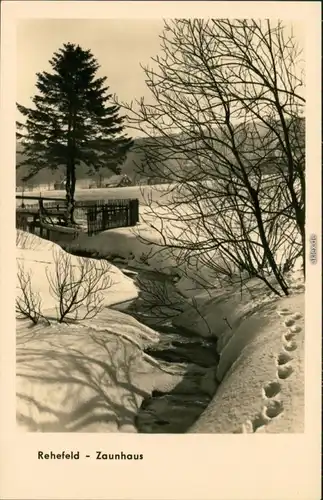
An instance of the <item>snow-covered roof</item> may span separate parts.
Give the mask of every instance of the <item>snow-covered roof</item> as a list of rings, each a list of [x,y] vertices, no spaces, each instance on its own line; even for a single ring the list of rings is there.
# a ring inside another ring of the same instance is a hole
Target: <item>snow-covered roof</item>
[[[108,178],[106,184],[109,185],[116,185],[120,183],[124,180],[128,180],[128,176],[124,174],[119,174],[121,175],[114,174],[116,175],[112,175],[109,179]]]

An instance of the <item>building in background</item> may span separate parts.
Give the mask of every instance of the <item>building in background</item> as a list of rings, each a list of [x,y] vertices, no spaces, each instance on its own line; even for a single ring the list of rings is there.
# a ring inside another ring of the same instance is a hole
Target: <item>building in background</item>
[[[111,188],[114,187],[124,187],[132,185],[132,182],[130,178],[125,174],[122,174],[118,175],[114,175],[109,178],[105,183],[105,187]]]

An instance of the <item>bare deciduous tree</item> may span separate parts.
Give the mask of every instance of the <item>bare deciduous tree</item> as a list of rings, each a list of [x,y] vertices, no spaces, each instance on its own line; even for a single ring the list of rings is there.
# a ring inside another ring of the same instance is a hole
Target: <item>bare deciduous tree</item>
[[[51,294],[58,302],[57,313],[59,322],[65,322],[68,320],[79,320],[90,319],[94,317],[102,310],[104,297],[103,292],[111,286],[110,271],[110,266],[107,261],[101,260],[94,263],[88,259],[78,258],[76,266],[72,264],[71,257],[68,253],[60,251],[54,247],[53,251],[54,263],[54,271],[52,274],[47,268],[46,273],[50,287]]]
[[[300,50],[294,37],[281,22],[251,20],[182,19],[166,22],[161,39],[162,54],[153,60],[153,66],[144,68],[147,84],[154,100],[151,105],[142,100],[130,105],[123,103],[131,127],[145,133],[150,139],[138,146],[144,162],[137,167],[146,178],[170,183],[169,193],[147,201],[150,207],[149,224],[161,237],[157,245],[172,251],[178,267],[195,270],[200,266],[211,270],[217,279],[235,279],[236,275],[260,278],[276,294],[288,295],[289,291],[285,276],[300,256],[305,270],[305,128],[303,113],[303,70]]]

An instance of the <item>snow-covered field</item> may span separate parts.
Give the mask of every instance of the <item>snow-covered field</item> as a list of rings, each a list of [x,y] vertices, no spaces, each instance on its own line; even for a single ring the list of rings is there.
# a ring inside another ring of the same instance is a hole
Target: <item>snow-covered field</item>
[[[75,195],[75,199],[79,201],[84,200],[100,200],[121,199],[133,199],[138,198],[140,203],[145,204],[146,200],[151,199],[154,201],[158,200],[162,196],[166,196],[170,189],[170,185],[164,185],[148,186],[148,185],[113,188],[100,188],[82,189],[76,188]],[[32,196],[37,196],[57,198],[65,198],[66,194],[64,190],[46,190],[36,190],[32,192],[24,192],[25,197]],[[21,195],[24,193],[16,191],[16,195]],[[37,203],[37,200],[30,200],[30,203]],[[22,200],[17,200],[18,205]]]

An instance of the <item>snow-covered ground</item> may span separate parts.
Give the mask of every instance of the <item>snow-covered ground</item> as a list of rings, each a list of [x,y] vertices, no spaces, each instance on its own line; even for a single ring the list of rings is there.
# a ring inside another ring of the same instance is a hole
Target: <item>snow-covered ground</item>
[[[221,357],[216,375],[224,388],[218,392],[208,410],[207,417],[201,416],[192,432],[237,432],[255,426],[252,419],[263,418],[261,428],[275,429],[278,425],[278,432],[284,432],[284,414],[283,405],[288,408],[286,430],[295,431],[301,427],[302,397],[302,350],[297,350],[303,343],[302,337],[296,345],[288,343],[293,339],[287,325],[277,321],[277,310],[283,309],[283,301],[290,300],[290,315],[298,313],[302,322],[304,314],[304,287],[302,275],[299,269],[289,274],[292,295],[291,299],[279,299],[267,290],[261,282],[252,279],[242,291],[239,285],[206,289],[202,286],[198,286],[193,276],[185,276],[187,269],[177,269],[172,253],[159,251],[160,234],[142,221],[150,215],[147,206],[141,205],[141,223],[135,228],[123,228],[106,231],[90,237],[83,233],[69,246],[70,250],[85,251],[101,257],[122,259],[125,267],[153,269],[177,276],[177,288],[186,299],[186,308],[172,321],[175,326],[189,332],[203,336],[214,336],[218,338],[217,349]],[[75,358],[74,352],[88,354],[93,364],[102,359],[102,353],[106,356],[106,342],[108,338],[112,351],[120,353],[123,360],[133,356],[139,360],[132,371],[135,383],[131,384],[132,394],[136,385],[139,399],[128,394],[134,406],[125,410],[119,398],[126,398],[124,381],[112,374],[105,387],[110,395],[111,386],[122,388],[121,392],[117,388],[112,421],[106,428],[103,423],[90,425],[90,429],[97,432],[101,429],[114,430],[123,429],[121,422],[133,422],[135,409],[146,393],[152,390],[151,380],[168,376],[172,385],[174,375],[166,375],[157,363],[153,366],[144,359],[141,350],[143,339],[158,342],[159,334],[119,312],[106,309],[96,319],[77,327],[51,325],[34,331],[38,333],[29,339],[25,323],[18,331],[19,348],[23,358],[29,349],[36,350],[39,362],[33,361],[33,376],[23,375],[20,380],[24,400],[34,397],[34,390],[39,391],[39,398],[46,407],[54,398],[56,407],[48,412],[54,415],[54,424],[42,424],[40,417],[41,412],[34,402],[34,417],[42,429],[68,429],[68,425],[74,425],[66,413],[59,417],[64,402],[75,389],[76,379],[69,380],[63,377],[59,383],[59,390],[55,399],[50,384],[46,389],[40,380],[46,375],[47,353],[53,348],[55,352],[53,370],[59,365],[61,371],[66,370],[71,359],[82,375],[92,373],[92,368],[81,366],[79,357]],[[55,306],[46,278],[46,271],[54,270],[53,250],[64,253],[63,249],[32,235],[25,247],[17,250],[17,259],[32,273],[33,287],[41,294],[44,310],[53,313]],[[107,306],[137,297],[138,291],[133,281],[127,277],[115,266],[110,266],[111,287],[105,292],[104,303]],[[277,389],[277,395],[281,396],[283,386],[287,395],[283,403],[277,402],[274,395],[268,414],[277,415],[282,424],[275,424],[262,415],[258,405],[267,401],[264,388],[267,384]],[[286,346],[296,353],[284,357],[288,376],[277,379],[279,355],[286,350]],[[92,381],[80,399],[92,397],[101,401],[102,393],[96,394]],[[231,401],[230,424],[222,426],[223,413],[227,411],[226,398]],[[115,373],[123,373],[116,356],[112,355],[110,362],[115,368]],[[207,269],[200,269],[200,278],[212,281]],[[248,412],[248,398],[255,403],[249,416]],[[70,415],[81,411],[71,403]],[[23,412],[22,425],[29,421],[24,408]],[[77,267],[78,261],[76,257],[70,256],[72,265]],[[39,375],[38,383],[32,381],[35,369]],[[125,354],[125,345],[130,345],[131,354]],[[244,371],[249,381],[244,387]],[[236,385],[247,388],[238,392]],[[102,375],[93,368],[97,378]],[[296,403],[291,403],[295,392]],[[253,376],[255,380],[254,386],[250,381]],[[65,426],[64,419],[70,421]],[[28,371],[29,359],[27,355],[27,366]],[[103,198],[97,193],[97,199]]]
[[[136,321],[128,315],[110,310],[105,310],[104,321],[86,322],[79,325],[38,324],[31,329],[29,323],[23,320],[17,323],[16,385],[17,397],[17,423],[20,430],[43,432],[136,432],[134,420],[143,398],[148,396],[153,389],[176,386],[184,375],[180,373],[168,373],[156,362],[143,354],[142,348],[145,343],[153,344],[158,342],[159,334]]]
[[[51,319],[50,324],[41,321],[33,327],[27,319],[17,321],[17,423],[21,430],[44,432],[68,432],[72,431],[91,432],[136,432],[134,420],[142,400],[154,389],[176,386],[184,375],[183,371],[168,370],[160,363],[144,353],[142,349],[147,344],[159,343],[160,334],[137,321],[129,315],[105,307],[96,318],[75,324],[60,324],[55,321],[55,301],[50,293],[46,272],[54,272],[53,252],[57,252],[63,260],[65,252],[57,245],[43,240],[33,235],[20,234],[17,251],[17,261],[24,264],[25,272],[30,271],[32,290],[40,294],[42,301],[42,313]],[[112,285],[105,293],[104,306],[136,297],[138,291],[132,280],[123,275],[116,267],[111,265],[110,272]],[[77,268],[79,261],[72,256],[71,264]],[[99,261],[93,261],[94,266]]]
[[[249,317],[241,318],[240,322],[231,332],[229,339],[220,349],[220,360],[217,370],[217,378],[221,383],[211,403],[192,427],[190,432],[218,433],[252,433],[256,432],[275,433],[304,433],[304,312],[305,298],[303,293],[271,303],[264,304]]]

